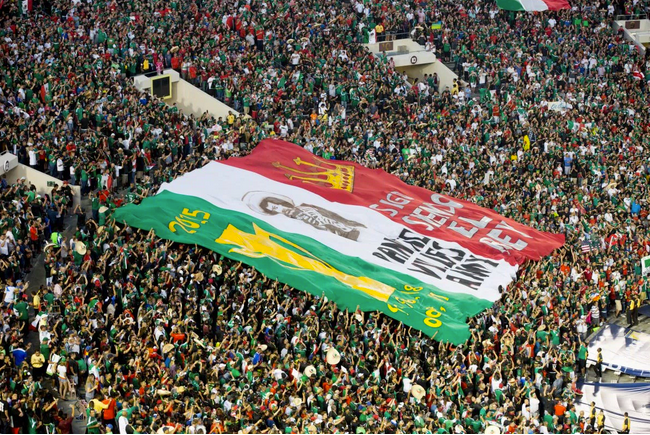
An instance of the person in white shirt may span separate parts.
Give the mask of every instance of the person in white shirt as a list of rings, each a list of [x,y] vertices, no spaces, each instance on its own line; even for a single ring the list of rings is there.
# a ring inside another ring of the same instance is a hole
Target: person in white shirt
[[[129,424],[126,411],[121,411],[120,415],[118,419],[118,423],[119,433],[123,435],[124,435],[128,434],[127,429],[127,427]]]
[[[102,174],[101,179],[101,186],[104,190],[108,189],[108,181],[109,175],[108,171],[106,171]]]
[[[12,305],[15,299],[15,295],[17,288],[11,285],[7,285],[5,288],[4,303],[7,305]]]
[[[35,168],[37,165],[37,154],[33,147],[28,148],[29,162],[30,167]]]
[[[64,358],[62,358],[56,368],[58,378],[59,382],[59,397],[65,399],[69,391],[69,382],[67,376],[67,366]]]
[[[3,236],[0,236],[0,256],[5,256],[5,257],[9,255],[9,241],[7,240],[5,235],[1,235]]]
[[[62,179],[65,168],[65,166],[62,158],[60,156],[57,160],[57,170],[59,178]]]
[[[13,233],[9,228],[5,234],[6,240],[8,243],[8,248],[9,252],[13,252],[14,249],[16,245],[16,241]]]
[[[291,56],[291,65],[295,67],[299,65],[300,61],[300,53],[296,52],[294,52]]]

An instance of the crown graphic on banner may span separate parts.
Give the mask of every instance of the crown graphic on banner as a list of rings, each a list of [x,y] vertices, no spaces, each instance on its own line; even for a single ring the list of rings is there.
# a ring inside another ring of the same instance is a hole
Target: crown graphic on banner
[[[298,166],[302,166],[310,168],[316,168],[316,170],[310,171],[302,171],[296,168],[288,167],[277,161],[272,163],[274,167],[283,169],[290,172],[284,175],[291,180],[299,180],[305,183],[317,184],[321,183],[325,184],[334,189],[352,192],[354,183],[354,167],[350,165],[344,165],[331,163],[321,160],[316,160],[316,164],[305,161],[300,158],[296,158],[292,161]]]

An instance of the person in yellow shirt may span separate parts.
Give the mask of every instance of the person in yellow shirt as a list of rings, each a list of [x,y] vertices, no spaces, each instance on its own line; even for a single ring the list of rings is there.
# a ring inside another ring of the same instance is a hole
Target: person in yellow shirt
[[[598,381],[599,383],[602,378],[602,364],[603,360],[602,353],[602,349],[598,347],[597,352],[597,362],[595,366],[595,370]]]
[[[629,434],[630,432],[630,422],[629,417],[627,412],[625,412],[624,415],[624,419],[621,433],[625,434]]]
[[[602,432],[604,430],[605,426],[605,418],[606,418],[602,409],[601,409],[598,414],[596,419],[597,421],[597,429]]]
[[[633,297],[634,303],[634,308],[631,315],[632,320],[632,324],[635,326],[639,324],[638,316],[638,312],[641,305],[641,298],[639,293],[638,293]]]
[[[93,399],[89,401],[90,408],[95,410],[95,411],[98,415],[102,415],[103,410],[107,409],[108,405],[97,399]]]
[[[384,40],[384,28],[382,24],[381,23],[376,25],[375,30],[378,43],[379,42]]]
[[[40,310],[41,299],[40,294],[40,290],[33,295],[33,297],[32,304],[35,311],[37,314]]]
[[[228,125],[233,125],[235,120],[235,116],[229,110],[227,117],[227,121]]]
[[[32,373],[35,380],[40,380],[44,374],[45,366],[45,358],[38,348],[37,348],[34,354],[32,355],[30,360],[32,368]]]
[[[459,86],[458,79],[454,77],[453,81],[451,93],[453,95],[457,95],[459,92]]]

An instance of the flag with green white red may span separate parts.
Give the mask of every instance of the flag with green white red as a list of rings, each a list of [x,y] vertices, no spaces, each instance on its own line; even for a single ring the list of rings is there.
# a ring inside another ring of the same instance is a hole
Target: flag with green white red
[[[21,13],[21,14],[25,14],[29,13],[32,9],[32,0],[18,0],[19,9]]]
[[[115,220],[146,230],[154,229],[157,236],[182,243],[197,244],[254,267],[265,275],[317,296],[324,295],[343,309],[381,312],[438,339],[458,344],[469,338],[468,318],[491,306],[501,295],[501,291],[515,278],[519,263],[540,258],[565,243],[563,236],[538,231],[468,202],[409,185],[382,171],[369,169],[354,163],[320,158],[295,145],[277,140],[264,140],[249,157],[210,163],[161,186],[157,195],[146,199],[139,205],[129,204],[114,211]]]
[[[645,276],[650,270],[650,256],[646,256],[641,259],[642,273]]]
[[[536,12],[549,10],[554,11],[565,9],[570,9],[569,3],[565,0],[497,0],[497,6],[501,9],[512,11],[525,11]]]

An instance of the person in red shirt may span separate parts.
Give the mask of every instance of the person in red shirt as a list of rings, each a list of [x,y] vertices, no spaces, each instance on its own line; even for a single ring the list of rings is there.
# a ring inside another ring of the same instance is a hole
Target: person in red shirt
[[[57,426],[59,430],[59,433],[64,434],[72,434],[72,424],[73,418],[75,414],[75,406],[74,402],[71,406],[70,413],[64,418],[62,417],[66,414],[62,411],[59,411],[59,415],[58,422]]]
[[[178,56],[174,56],[173,58],[172,56],[171,63],[172,69],[178,70],[180,68],[181,60]]]
[[[105,425],[111,424],[114,427],[116,427],[116,421],[115,421],[117,401],[112,397],[108,397],[102,401],[103,404],[108,406],[103,411],[102,419]]]

